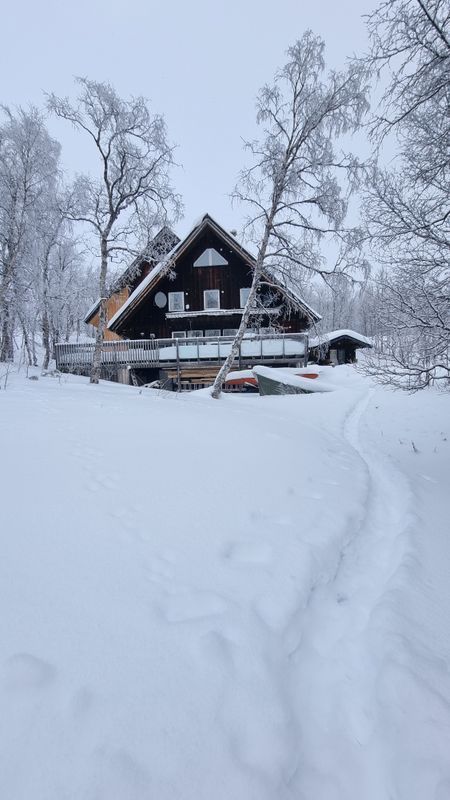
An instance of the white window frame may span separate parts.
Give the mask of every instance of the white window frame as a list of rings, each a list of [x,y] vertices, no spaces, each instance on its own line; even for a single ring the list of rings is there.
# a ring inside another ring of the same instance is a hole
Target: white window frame
[[[244,308],[248,298],[248,294],[250,293],[251,289],[251,287],[242,287],[240,290],[240,308]],[[247,295],[244,302],[243,301],[243,297],[242,293],[247,291]]]
[[[202,338],[203,336],[203,330],[188,330],[187,333],[187,337],[188,339],[197,338]]]
[[[233,336],[233,338],[236,334],[238,329],[234,328],[235,329],[223,329],[223,336],[227,336],[229,337]]]
[[[172,339],[181,339],[186,338],[186,331],[173,331],[171,335],[172,337]]]
[[[204,299],[204,310],[216,310],[220,309],[220,290],[218,289],[207,289],[203,291]],[[208,306],[206,303],[206,297],[208,293],[211,293],[214,292],[217,298],[217,305],[215,306]]]
[[[179,291],[177,292],[169,292],[168,294],[169,312],[185,311],[185,295],[184,291]],[[174,307],[174,298],[181,296],[182,300],[182,308]]]
[[[211,337],[216,338],[222,336],[221,329],[207,329],[209,330],[205,330],[205,337]]]

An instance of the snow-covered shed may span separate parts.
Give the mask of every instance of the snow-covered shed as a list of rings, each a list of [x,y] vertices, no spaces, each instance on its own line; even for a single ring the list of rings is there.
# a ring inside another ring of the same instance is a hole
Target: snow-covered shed
[[[356,350],[360,348],[371,348],[373,345],[369,338],[357,332],[350,329],[340,329],[309,338],[309,360],[319,363],[326,363],[339,364],[354,363],[356,360]]]

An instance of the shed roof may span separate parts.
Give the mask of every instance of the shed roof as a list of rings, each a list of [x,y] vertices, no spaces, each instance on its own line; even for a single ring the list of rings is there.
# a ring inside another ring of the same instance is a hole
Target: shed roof
[[[320,334],[318,337],[310,338],[309,343],[310,348],[318,347],[325,344],[331,344],[340,339],[348,339],[353,341],[360,347],[373,347],[372,341],[367,337],[351,329],[339,329],[326,333]]]

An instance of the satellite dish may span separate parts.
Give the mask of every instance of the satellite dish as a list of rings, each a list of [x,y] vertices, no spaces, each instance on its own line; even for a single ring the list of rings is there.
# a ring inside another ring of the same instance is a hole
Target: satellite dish
[[[155,305],[160,309],[164,308],[167,304],[167,298],[166,294],[160,291],[156,293],[154,300]]]

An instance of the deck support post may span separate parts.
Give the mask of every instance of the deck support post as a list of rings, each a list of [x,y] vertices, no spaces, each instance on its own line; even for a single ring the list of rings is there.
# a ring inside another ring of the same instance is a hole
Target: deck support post
[[[177,392],[181,392],[181,378],[180,367],[179,346],[179,342],[178,338],[175,339],[176,343],[176,348],[177,370]]]

